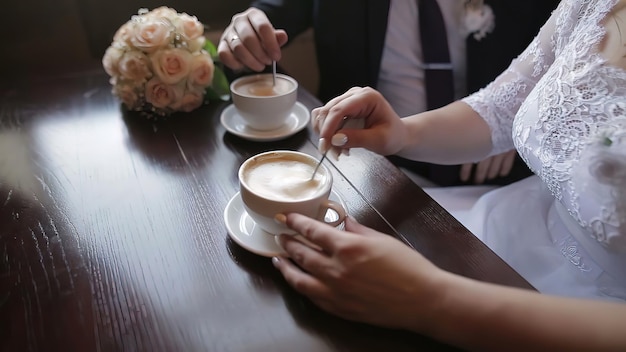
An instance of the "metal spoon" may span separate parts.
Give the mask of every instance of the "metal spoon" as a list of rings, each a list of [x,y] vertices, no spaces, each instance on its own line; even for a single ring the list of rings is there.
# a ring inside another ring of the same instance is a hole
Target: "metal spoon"
[[[332,147],[332,145],[330,145],[323,154],[317,165],[315,167],[310,180],[313,180],[318,170],[322,163],[326,158],[328,153]],[[345,125],[347,121],[347,117],[344,117],[338,129],[338,130],[342,129]]]
[[[276,84],[276,61],[272,61],[272,85],[275,86]]]
[[[314,169],[310,180],[313,180],[318,170],[322,163],[325,159],[326,158],[328,153],[331,148],[328,148],[323,154],[321,158]]]

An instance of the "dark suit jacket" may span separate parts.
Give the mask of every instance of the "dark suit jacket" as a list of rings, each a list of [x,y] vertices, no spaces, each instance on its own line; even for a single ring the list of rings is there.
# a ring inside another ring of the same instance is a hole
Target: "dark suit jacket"
[[[355,85],[376,87],[387,24],[389,0],[259,0],[252,4],[266,13],[276,28],[284,28],[291,39],[310,27],[314,28],[315,38],[320,74],[319,98],[325,101],[344,92]],[[476,41],[472,36],[468,37],[467,43],[468,91],[473,92],[489,83],[510,64],[511,60],[524,50],[537,33],[559,1],[555,0],[526,0],[522,1],[500,0],[486,0],[495,13],[496,23],[495,30],[480,41]]]
[[[313,26],[320,77],[318,97],[325,102],[354,86],[368,86],[376,88],[386,32],[389,7],[389,0],[257,0],[252,5],[264,11],[275,27],[285,29],[291,39]],[[478,42],[470,35],[467,40],[467,81],[468,94],[483,87],[508,67],[512,59],[521,53],[531,41],[558,4],[558,0],[526,0],[522,1],[502,0],[485,0],[494,10],[496,24],[494,30]],[[516,168],[512,173],[512,177],[502,178],[492,183],[505,184],[529,175],[530,171],[518,160]],[[449,173],[453,176],[433,175],[424,175],[443,185],[459,184],[458,169]],[[423,175],[423,171],[416,170]]]

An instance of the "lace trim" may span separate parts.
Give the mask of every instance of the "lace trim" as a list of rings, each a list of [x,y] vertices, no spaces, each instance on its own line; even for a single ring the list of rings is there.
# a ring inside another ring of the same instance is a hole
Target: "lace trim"
[[[588,273],[592,271],[592,269],[586,262],[580,252],[577,241],[570,237],[560,243],[560,251],[563,256],[571,263],[583,273]]]
[[[526,98],[527,92],[534,83],[513,70],[509,70],[506,74],[517,76],[517,78],[504,83],[497,84],[494,82],[472,95],[463,99],[471,108],[477,112],[485,119],[491,130],[492,141],[493,147],[490,155],[500,154],[514,148],[513,140],[508,132],[512,130],[513,116],[512,112],[517,110]],[[501,118],[505,116],[510,116],[510,118]]]

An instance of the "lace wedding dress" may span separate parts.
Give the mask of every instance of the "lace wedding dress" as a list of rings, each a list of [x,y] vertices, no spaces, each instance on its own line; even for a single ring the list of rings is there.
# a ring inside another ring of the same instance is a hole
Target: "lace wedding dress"
[[[605,34],[603,22],[618,0],[564,0],[529,47],[491,85],[463,100],[487,121],[492,131],[493,155],[515,147],[536,175],[508,186],[495,189],[480,187],[472,189],[429,189],[429,193],[541,292],[563,295],[626,301],[626,70],[610,65],[597,50]]]

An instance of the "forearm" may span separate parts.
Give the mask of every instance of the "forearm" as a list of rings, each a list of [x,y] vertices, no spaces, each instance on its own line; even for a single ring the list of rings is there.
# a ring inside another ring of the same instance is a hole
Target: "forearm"
[[[435,310],[435,319],[428,332],[433,337],[456,345],[475,350],[516,350],[527,351],[531,350],[604,351],[626,351],[626,304],[565,298],[545,295],[530,291],[483,283],[450,274],[440,303]]]
[[[407,117],[402,120],[406,127],[404,147],[397,155],[414,160],[444,164],[456,164],[481,160],[491,151],[491,134],[488,125],[471,107],[461,101],[457,101],[442,108]]]

